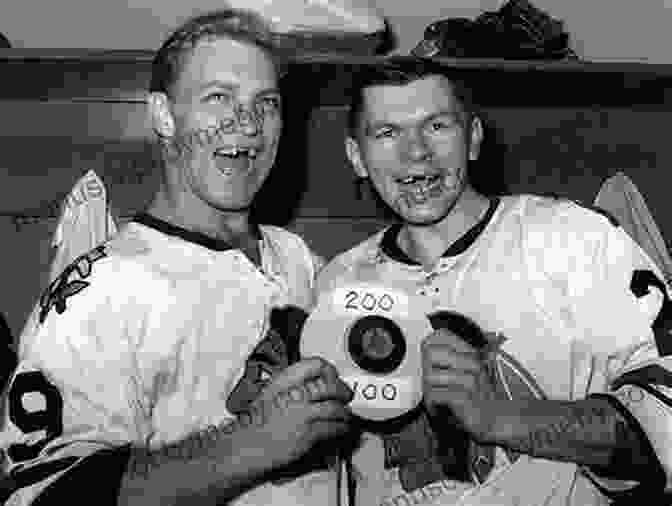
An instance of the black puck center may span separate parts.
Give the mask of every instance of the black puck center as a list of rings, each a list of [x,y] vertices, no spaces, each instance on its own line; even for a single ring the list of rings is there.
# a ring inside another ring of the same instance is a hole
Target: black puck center
[[[397,324],[388,318],[376,315],[371,315],[358,319],[352,327],[348,336],[348,352],[358,366],[368,372],[379,374],[389,374],[398,368],[406,355],[406,343],[403,333]]]

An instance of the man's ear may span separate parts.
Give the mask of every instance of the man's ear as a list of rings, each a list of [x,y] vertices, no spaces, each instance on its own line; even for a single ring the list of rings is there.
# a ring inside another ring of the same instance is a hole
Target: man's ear
[[[175,132],[175,122],[169,106],[169,100],[166,94],[161,92],[151,92],[147,99],[148,109],[148,113],[150,117],[152,128],[160,138],[172,137]]]
[[[368,172],[362,159],[360,150],[358,144],[356,140],[349,136],[347,136],[345,142],[346,153],[356,175],[361,178],[368,178]]]
[[[484,132],[482,122],[478,116],[474,116],[471,121],[470,130],[469,159],[469,160],[473,161],[477,160],[480,154],[480,150],[483,140],[484,136]]]

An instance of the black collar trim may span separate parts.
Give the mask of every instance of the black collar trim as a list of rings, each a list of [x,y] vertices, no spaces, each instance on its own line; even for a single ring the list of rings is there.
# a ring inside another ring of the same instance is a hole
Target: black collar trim
[[[500,198],[491,198],[489,207],[482,219],[472,227],[445,251],[442,257],[447,257],[456,256],[465,252],[477,239],[491,220],[500,202]],[[398,262],[413,265],[420,265],[420,263],[412,259],[402,250],[397,241],[398,236],[402,228],[402,224],[394,224],[385,231],[380,244],[380,248],[383,253],[390,258]]]
[[[133,217],[133,221],[168,235],[178,237],[184,240],[201,246],[214,251],[227,251],[235,248],[226,241],[214,238],[200,232],[188,230],[170,223],[146,213],[139,213]],[[254,230],[257,237],[262,237],[257,225]]]

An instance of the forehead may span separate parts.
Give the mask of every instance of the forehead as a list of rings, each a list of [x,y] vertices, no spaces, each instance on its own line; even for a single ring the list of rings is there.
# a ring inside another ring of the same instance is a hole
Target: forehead
[[[459,104],[453,92],[453,87],[449,80],[442,76],[435,75],[426,77],[403,85],[377,85],[369,87],[363,90],[364,118],[370,121],[410,121],[423,118],[441,112],[456,112],[460,110]]]
[[[178,89],[189,91],[214,81],[219,81],[239,86],[242,91],[253,91],[257,89],[264,89],[277,86],[277,80],[276,69],[270,56],[262,49],[251,44],[226,38],[217,38],[210,40],[204,40],[198,43],[185,60],[177,85]]]

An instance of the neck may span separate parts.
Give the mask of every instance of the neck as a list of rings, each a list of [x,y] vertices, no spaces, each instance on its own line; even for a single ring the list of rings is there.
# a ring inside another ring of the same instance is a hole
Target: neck
[[[459,198],[447,216],[441,221],[435,224],[426,226],[418,226],[410,224],[405,224],[399,236],[399,245],[409,257],[421,263],[427,270],[431,270],[448,248],[480,220],[487,209],[489,204],[489,199],[468,187]]]
[[[208,236],[234,244],[238,244],[244,237],[250,237],[254,235],[254,228],[251,222],[248,210],[234,211],[225,211],[214,208],[195,198],[190,199],[185,196],[168,191],[167,185],[162,183],[146,211],[155,217],[182,228],[192,231],[199,232]]]

